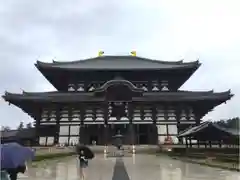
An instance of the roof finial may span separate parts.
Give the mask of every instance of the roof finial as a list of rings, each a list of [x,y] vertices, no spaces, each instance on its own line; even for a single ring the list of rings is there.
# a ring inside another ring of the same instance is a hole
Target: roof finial
[[[131,51],[131,55],[133,56],[136,56],[136,51]]]
[[[99,51],[98,54],[99,58],[101,56],[103,56],[104,52],[105,51]]]
[[[55,56],[52,60],[53,64],[54,63],[56,62],[56,58]]]

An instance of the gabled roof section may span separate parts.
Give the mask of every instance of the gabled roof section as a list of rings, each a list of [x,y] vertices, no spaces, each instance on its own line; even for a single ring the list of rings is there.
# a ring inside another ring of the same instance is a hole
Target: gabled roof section
[[[195,132],[197,132],[198,129],[202,129],[202,128],[207,126],[205,125],[208,125],[212,122],[207,121],[205,122],[204,122],[198,125],[191,127],[190,127],[183,131],[179,133],[178,137],[185,137],[190,135]]]
[[[19,130],[2,130],[1,132],[0,130],[1,138],[6,138],[15,137],[17,135],[18,131]]]
[[[158,70],[163,69],[161,70],[188,68],[194,68],[196,69],[201,65],[198,60],[196,61],[190,62],[176,61],[175,62],[169,61],[163,61],[150,59],[141,57],[133,56],[101,56],[99,57],[92,58],[81,60],[64,62],[60,62],[54,61],[51,63],[46,63],[38,61],[35,65],[38,68],[53,68],[71,70],[126,70]]]
[[[14,138],[12,137],[21,138],[30,138],[35,137],[35,128],[26,128],[22,129],[18,129],[5,131],[0,131],[1,135],[1,138]]]
[[[203,122],[203,123],[197,126],[192,127],[188,129],[187,130],[180,133],[178,137],[182,137],[193,136],[197,133],[201,132],[206,129],[211,128],[213,128],[217,130],[225,133],[231,136],[240,136],[240,132],[238,130],[225,128],[218,125],[209,121],[205,122]]]

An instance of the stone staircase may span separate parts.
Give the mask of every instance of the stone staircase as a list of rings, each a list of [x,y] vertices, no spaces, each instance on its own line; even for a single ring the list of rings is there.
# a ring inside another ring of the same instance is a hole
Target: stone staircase
[[[130,157],[132,156],[132,152],[130,148],[123,146],[123,149],[119,150],[115,147],[114,146],[110,146],[109,148],[108,146],[107,153],[107,157]]]
[[[119,154],[117,155],[121,154],[122,153],[125,157],[126,156],[132,155],[133,151],[131,150],[133,150],[131,145],[123,145],[123,150],[118,151],[117,148],[114,146],[108,146],[106,150],[106,154],[110,155]],[[159,149],[160,148],[156,145],[137,145],[136,144],[135,149],[136,154],[141,153],[156,153]],[[91,150],[95,153],[104,153],[105,147],[106,146],[89,146]]]

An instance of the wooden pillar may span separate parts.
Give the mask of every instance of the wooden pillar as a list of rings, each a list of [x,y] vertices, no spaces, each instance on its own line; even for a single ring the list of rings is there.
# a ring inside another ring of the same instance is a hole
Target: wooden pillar
[[[72,106],[70,105],[68,105],[68,123],[69,121],[68,129],[68,133],[69,131],[68,136],[68,144],[69,146],[73,145],[71,144],[72,142],[70,140],[71,134],[70,130],[71,132],[71,127],[70,123],[72,120]]]
[[[185,137],[185,142],[187,149],[188,147],[188,139],[189,138]]]
[[[153,120],[152,124],[153,122],[152,127],[152,133],[151,140],[152,144],[156,144],[157,146],[158,142],[158,131],[156,123],[157,119],[156,121],[157,116],[156,115],[157,113],[156,106],[153,106],[152,109],[152,122]]]
[[[79,142],[81,144],[85,144],[86,143],[85,140],[85,125],[83,124],[80,125],[80,129]]]
[[[37,117],[35,123],[35,130],[36,128],[35,137],[35,143],[36,145],[40,145],[39,142],[39,138],[40,140],[39,135],[40,131],[39,133],[40,130],[39,130],[41,118],[42,110],[39,110],[38,114],[37,112]]]
[[[219,148],[223,147],[222,146],[222,143],[220,139],[218,143],[219,143]]]
[[[209,147],[212,148],[212,141],[210,139],[209,143]]]
[[[200,144],[199,140],[197,140],[197,144],[198,148],[200,148]]]
[[[180,115],[181,111],[180,113],[180,108],[177,104],[175,107],[175,112],[177,124],[177,125],[178,130],[177,128],[179,134],[180,130]]]
[[[54,138],[54,144],[58,144],[59,142],[59,138],[60,124],[60,112],[61,110],[58,106],[56,109],[56,132]]]
[[[146,85],[149,92],[153,91],[152,90],[152,81],[150,80],[149,79]]]
[[[80,127],[79,140],[80,145],[81,144],[85,144],[85,133],[84,122],[85,110],[81,105],[80,110],[80,121],[81,119],[80,123]]]
[[[108,125],[106,124],[104,124],[104,145],[107,146],[108,146],[109,142],[108,144],[109,139],[108,134],[109,134],[108,131]]]
[[[134,111],[133,107],[134,108],[133,104],[129,104],[128,107],[128,115],[129,123],[128,132],[130,133],[128,133],[130,137],[129,140],[129,144],[134,145],[135,145],[135,131],[133,121],[133,109]]]
[[[190,137],[188,138],[190,142],[190,146],[192,149],[192,138]]]
[[[109,139],[108,134],[109,134],[108,131],[109,131],[108,124],[109,112],[108,107],[108,103],[107,103],[103,105],[104,109],[104,145],[107,146],[108,144]]]

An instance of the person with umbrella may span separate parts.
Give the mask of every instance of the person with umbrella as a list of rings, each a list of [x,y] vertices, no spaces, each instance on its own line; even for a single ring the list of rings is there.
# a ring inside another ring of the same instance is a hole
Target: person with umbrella
[[[20,145],[17,143],[10,143],[6,144],[2,144],[0,147],[1,153],[1,171],[5,171],[8,173],[11,180],[17,180],[17,174],[21,172],[22,173],[24,173],[26,170],[26,166],[25,164],[27,160],[30,160],[34,158],[34,151],[30,148],[25,147]]]
[[[80,172],[81,180],[84,180],[86,177],[86,175],[84,171],[84,168],[88,167],[88,161],[89,159],[93,159],[94,157],[94,155],[90,148],[86,147],[88,146],[82,145],[78,145],[77,148],[77,152],[79,156],[78,156],[80,168]]]

